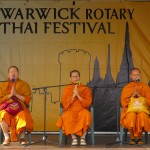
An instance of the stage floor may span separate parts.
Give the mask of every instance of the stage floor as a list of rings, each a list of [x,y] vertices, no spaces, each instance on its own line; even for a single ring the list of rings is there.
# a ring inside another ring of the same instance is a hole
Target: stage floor
[[[117,139],[116,135],[95,135],[95,145],[90,145],[90,135],[89,138],[89,145],[85,146],[71,146],[71,139],[69,139],[67,145],[63,146],[59,146],[58,143],[58,135],[47,135],[47,141],[45,146],[45,144],[42,139],[43,139],[43,135],[31,135],[32,139],[32,145],[24,146],[20,146],[19,142],[11,142],[10,146],[0,146],[0,149],[21,150],[25,150],[23,149],[30,150],[41,150],[56,149],[69,150],[73,150],[78,149],[83,150],[87,149],[85,150],[91,149],[89,150],[95,149],[99,149],[103,150],[108,149],[116,149],[120,150],[125,149],[131,150],[129,149],[135,150],[139,149],[142,150],[146,150],[150,149],[150,145],[149,143],[141,146],[135,145],[124,144],[116,143],[116,139]],[[108,146],[109,143],[112,143],[112,145]],[[52,143],[54,142],[55,144]]]

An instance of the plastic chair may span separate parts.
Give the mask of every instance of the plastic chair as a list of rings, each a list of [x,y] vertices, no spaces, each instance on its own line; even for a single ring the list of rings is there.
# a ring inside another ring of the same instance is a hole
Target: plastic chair
[[[88,138],[89,132],[90,130],[91,137],[92,145],[95,145],[94,128],[94,122],[93,120],[90,128],[88,132],[87,131],[86,140],[88,144]],[[60,131],[59,134],[59,145],[62,145],[64,139],[64,143],[66,146],[67,142],[67,136],[63,135],[62,129],[58,130]],[[92,117],[93,119],[94,117],[94,109],[93,105],[90,106],[90,110]],[[60,104],[60,114],[61,116],[63,112],[63,108],[61,102]]]

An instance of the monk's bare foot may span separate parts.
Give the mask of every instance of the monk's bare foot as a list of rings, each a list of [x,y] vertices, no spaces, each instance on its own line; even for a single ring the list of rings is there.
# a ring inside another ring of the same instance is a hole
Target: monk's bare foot
[[[10,144],[10,139],[8,138],[4,140],[2,144],[4,146],[9,146]]]

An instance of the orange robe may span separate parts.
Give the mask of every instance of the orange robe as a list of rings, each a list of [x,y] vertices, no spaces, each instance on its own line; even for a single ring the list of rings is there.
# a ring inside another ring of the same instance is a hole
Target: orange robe
[[[33,121],[29,111],[26,106],[29,105],[29,104],[31,100],[31,90],[29,86],[26,82],[19,79],[13,84],[15,84],[15,88],[17,93],[25,98],[25,102],[21,102],[23,108],[24,109],[17,114],[18,115],[13,116],[9,114],[9,113],[4,110],[1,110],[0,113],[0,122],[4,119],[10,128],[11,137],[11,141],[17,141],[17,136],[24,127],[29,133],[33,131]],[[8,95],[9,95],[12,87],[12,83],[8,81],[9,82],[4,82],[0,84],[0,104],[1,106],[2,102],[6,100]]]
[[[133,135],[130,135],[130,138],[136,137],[140,137],[142,136],[143,128],[146,131],[150,131],[150,119],[148,114],[144,112],[134,113],[136,112],[128,112],[127,114],[128,105],[130,101],[130,97],[131,97],[134,91],[136,85],[137,85],[137,89],[142,97],[144,97],[146,100],[147,105],[150,106],[150,88],[145,84],[141,82],[132,82],[130,83],[124,87],[122,91],[121,98],[122,111],[121,115],[120,122],[123,128],[127,128],[130,131],[132,131]]]
[[[60,129],[61,127],[65,135],[75,134],[81,136],[82,136],[85,131],[90,127],[92,122],[92,118],[91,114],[88,109],[90,106],[92,102],[92,96],[91,91],[87,86],[79,85],[78,88],[79,94],[82,98],[81,102],[77,97],[75,97],[73,102],[71,105],[72,94],[73,96],[74,85],[68,85],[64,90],[62,96],[63,113],[56,124]]]

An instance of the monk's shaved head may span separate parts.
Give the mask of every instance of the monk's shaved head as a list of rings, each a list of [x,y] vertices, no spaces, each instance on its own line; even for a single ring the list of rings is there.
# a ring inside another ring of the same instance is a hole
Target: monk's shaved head
[[[72,70],[70,73],[70,78],[72,75],[72,73],[76,73],[74,72],[78,73],[79,77],[80,76],[80,72],[77,70]]]
[[[9,72],[11,68],[15,68],[19,73],[19,70],[17,66],[11,66],[8,68],[8,72]]]
[[[132,74],[132,72],[136,70],[137,72],[138,70],[141,75],[141,73],[140,69],[136,68],[132,68],[130,71],[130,74]]]

